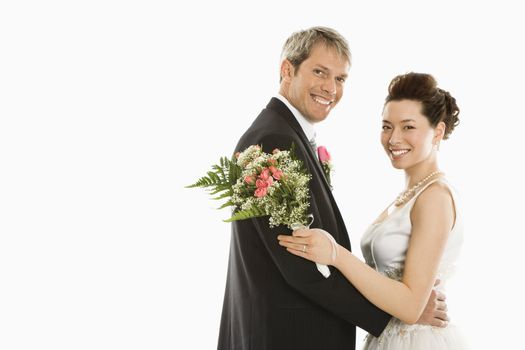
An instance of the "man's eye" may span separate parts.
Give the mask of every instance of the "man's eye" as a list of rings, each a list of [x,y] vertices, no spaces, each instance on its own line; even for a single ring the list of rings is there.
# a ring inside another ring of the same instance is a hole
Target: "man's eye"
[[[389,126],[385,125],[382,126],[382,130],[385,130],[383,131],[391,129]]]
[[[413,126],[408,125],[404,127],[406,129],[404,130],[415,129],[415,127]]]
[[[347,80],[345,78],[341,77],[337,78],[337,80],[341,83],[343,83]]]

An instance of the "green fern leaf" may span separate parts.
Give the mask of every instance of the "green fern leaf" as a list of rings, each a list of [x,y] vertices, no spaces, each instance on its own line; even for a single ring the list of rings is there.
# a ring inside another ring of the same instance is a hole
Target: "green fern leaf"
[[[185,186],[186,188],[205,187],[209,187],[213,185],[213,181],[208,177],[203,177],[198,180],[198,181],[191,185]]]
[[[227,184],[220,184],[216,185],[214,189],[212,191],[211,189],[210,195],[214,195],[220,192],[225,191],[229,191],[231,188],[230,184],[226,183]]]
[[[218,208],[217,209],[219,210],[227,207],[234,206],[236,205],[230,200],[229,201],[225,203]]]
[[[227,191],[220,195],[216,197],[211,198],[214,200],[218,200],[229,197],[232,195],[232,191],[230,190]]]
[[[261,210],[256,209],[252,209],[250,210],[244,210],[238,211],[232,215],[229,219],[223,220],[225,222],[231,222],[239,220],[243,220],[258,217],[266,216],[267,214]]]
[[[242,171],[241,167],[235,162],[234,158],[233,157],[231,161],[226,158],[224,158],[224,165],[227,170],[229,183],[233,186],[241,175]]]

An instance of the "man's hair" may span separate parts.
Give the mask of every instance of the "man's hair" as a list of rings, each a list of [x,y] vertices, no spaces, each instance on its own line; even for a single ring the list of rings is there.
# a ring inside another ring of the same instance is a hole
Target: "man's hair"
[[[343,36],[333,29],[326,27],[313,27],[308,29],[293,33],[286,41],[283,47],[281,57],[281,62],[285,59],[291,62],[296,71],[302,62],[306,60],[310,55],[313,47],[318,44],[322,44],[329,48],[333,49],[342,57],[346,58],[350,65],[351,56],[347,41]]]

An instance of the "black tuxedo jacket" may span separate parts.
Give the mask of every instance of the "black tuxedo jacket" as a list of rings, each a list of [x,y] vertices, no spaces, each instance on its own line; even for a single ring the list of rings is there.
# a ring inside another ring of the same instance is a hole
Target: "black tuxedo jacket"
[[[232,223],[232,231],[228,272],[218,344],[218,350],[259,349],[263,350],[321,349],[334,350],[339,349],[350,350],[355,348],[355,325],[379,336],[391,317],[364,298],[337,270],[330,267],[331,276],[327,279],[318,272],[314,263],[291,254],[278,244],[277,235],[292,233],[283,225],[270,230],[267,217],[238,221]],[[292,113],[280,100],[273,98],[241,138],[235,151],[242,151],[254,144],[262,145],[264,152],[270,152],[276,148],[283,150],[290,149],[292,142],[296,147],[296,155],[301,159],[312,176],[310,183],[310,210],[316,219],[312,226],[324,229],[331,233],[339,244],[350,250],[349,238],[343,221],[316,155],[312,151],[306,136]]]

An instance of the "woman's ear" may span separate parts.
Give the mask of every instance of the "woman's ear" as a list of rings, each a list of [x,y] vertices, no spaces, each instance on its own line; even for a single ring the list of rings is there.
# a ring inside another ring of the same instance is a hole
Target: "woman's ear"
[[[433,140],[433,144],[439,146],[439,143],[443,140],[446,130],[446,124],[443,122],[439,122],[437,126],[435,127],[434,132],[435,134]]]

